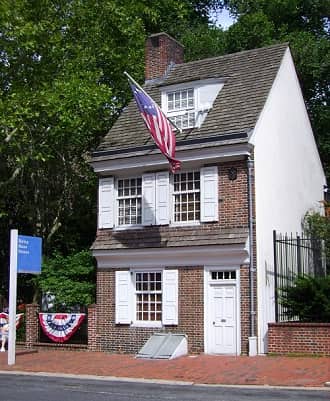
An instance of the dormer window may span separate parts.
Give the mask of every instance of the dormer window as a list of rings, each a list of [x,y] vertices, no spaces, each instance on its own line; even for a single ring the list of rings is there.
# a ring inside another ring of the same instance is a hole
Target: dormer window
[[[195,126],[195,105],[194,88],[187,88],[189,89],[180,90],[167,93],[167,106],[168,116],[179,129],[183,129],[192,128]]]
[[[208,112],[212,107],[215,99],[222,88],[224,84],[224,80],[214,78],[187,84],[172,85],[162,89],[162,108],[165,113],[178,129],[189,129],[201,126]]]

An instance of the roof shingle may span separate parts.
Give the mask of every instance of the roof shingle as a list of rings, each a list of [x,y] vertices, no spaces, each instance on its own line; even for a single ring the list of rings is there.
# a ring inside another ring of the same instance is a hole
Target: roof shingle
[[[225,83],[201,127],[177,133],[177,141],[226,135],[232,133],[247,132],[254,128],[265,103],[288,45],[285,43],[263,48],[247,51],[175,65],[161,82],[144,88],[159,105],[162,87],[187,82],[192,82],[209,78],[225,78]],[[154,144],[140,116],[133,99],[123,111],[113,126],[103,139],[96,152],[113,151],[125,148],[134,148]]]

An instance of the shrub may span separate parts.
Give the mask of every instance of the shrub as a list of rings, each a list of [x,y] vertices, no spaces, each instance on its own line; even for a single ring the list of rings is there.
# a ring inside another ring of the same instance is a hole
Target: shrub
[[[56,312],[67,311],[71,308],[75,308],[78,305],[88,305],[95,302],[95,267],[94,260],[89,251],[83,251],[67,256],[62,256],[61,254],[55,253],[53,257],[43,262],[41,275],[37,278],[38,282],[38,286],[43,294],[50,294],[54,295],[54,307]]]
[[[286,309],[286,314],[289,319],[292,318],[298,317],[300,322],[330,322],[330,275],[324,277],[298,276],[295,281],[294,286],[282,289],[281,303]]]

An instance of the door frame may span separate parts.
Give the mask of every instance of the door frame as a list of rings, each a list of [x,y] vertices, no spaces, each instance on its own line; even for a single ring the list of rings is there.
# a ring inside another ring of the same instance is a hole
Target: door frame
[[[210,305],[212,293],[211,288],[217,285],[225,286],[226,285],[235,285],[236,293],[235,291],[236,301],[236,355],[241,355],[241,322],[240,305],[241,301],[240,294],[240,267],[236,265],[234,266],[230,266],[204,266],[204,349],[206,354],[211,354],[211,344],[212,336],[211,331],[213,318],[211,315],[211,309]],[[213,271],[233,271],[236,271],[236,280],[219,280],[215,281],[211,280],[210,273]]]

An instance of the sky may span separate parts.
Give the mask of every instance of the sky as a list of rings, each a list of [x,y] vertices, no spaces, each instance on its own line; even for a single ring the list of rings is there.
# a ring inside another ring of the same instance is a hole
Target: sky
[[[223,29],[228,29],[228,27],[234,23],[234,19],[232,17],[231,18],[227,9],[223,9],[221,12],[219,11],[216,16],[215,21],[216,19],[216,25],[219,26],[221,25]]]

